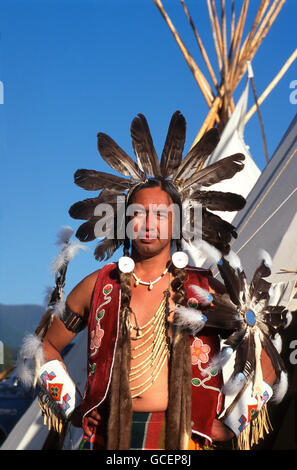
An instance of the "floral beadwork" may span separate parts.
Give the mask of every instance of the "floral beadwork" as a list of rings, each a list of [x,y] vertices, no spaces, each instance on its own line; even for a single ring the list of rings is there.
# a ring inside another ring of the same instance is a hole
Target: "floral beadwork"
[[[100,328],[100,324],[97,324],[96,328],[90,334],[90,349],[97,349],[100,347],[102,338],[104,334],[104,330]]]
[[[212,377],[216,376],[218,373],[217,369],[213,368],[213,369],[207,372],[207,365],[209,361],[209,356],[211,349],[209,345],[204,343],[200,338],[195,337],[191,347],[192,366],[198,366],[199,377],[192,377],[192,385],[195,387],[202,387],[220,392],[220,389],[209,384],[207,382],[211,381]],[[206,368],[202,368],[202,364],[206,364]]]
[[[209,345],[205,344],[203,344],[202,340],[198,338],[196,338],[193,343],[191,347],[192,364],[196,366],[199,362],[203,363],[207,363],[209,359],[208,355],[210,351],[210,349]]]
[[[101,345],[102,339],[104,335],[104,331],[101,327],[101,323],[100,323],[104,316],[105,310],[104,306],[110,303],[112,299],[110,295],[113,289],[113,285],[109,283],[104,286],[102,290],[103,300],[97,308],[95,313],[96,325],[94,329],[90,331],[89,338],[89,361],[88,365],[89,371],[89,376],[93,374],[95,369],[95,365],[90,359],[96,354],[99,349]]]

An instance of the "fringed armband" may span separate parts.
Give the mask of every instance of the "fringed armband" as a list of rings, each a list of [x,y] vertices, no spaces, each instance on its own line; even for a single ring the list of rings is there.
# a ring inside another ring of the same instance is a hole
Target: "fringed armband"
[[[44,424],[48,424],[48,429],[53,429],[60,433],[62,430],[64,424],[68,421],[71,414],[80,404],[82,400],[82,398],[78,390],[61,362],[57,360],[52,360],[45,363],[40,367],[39,374],[39,383],[41,387],[39,394],[39,403],[44,419]]]
[[[269,384],[263,381],[261,401],[253,395],[252,388],[252,383],[247,387],[238,401],[235,406],[231,406],[228,414],[222,417],[223,423],[232,430],[237,438],[238,450],[249,450],[253,445],[258,443],[259,439],[263,439],[272,429],[271,423],[270,423],[266,404],[273,394],[273,391]]]

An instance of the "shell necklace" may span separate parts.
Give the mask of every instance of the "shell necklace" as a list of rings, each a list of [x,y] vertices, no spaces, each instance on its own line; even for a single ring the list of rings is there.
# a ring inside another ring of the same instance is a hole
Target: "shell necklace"
[[[146,285],[147,285],[149,290],[152,290],[155,283],[156,283],[164,277],[167,273],[170,266],[170,264],[163,272],[159,277],[152,281],[144,281],[137,277],[137,276],[133,271],[132,274],[135,280],[135,286],[136,288],[139,284]]]

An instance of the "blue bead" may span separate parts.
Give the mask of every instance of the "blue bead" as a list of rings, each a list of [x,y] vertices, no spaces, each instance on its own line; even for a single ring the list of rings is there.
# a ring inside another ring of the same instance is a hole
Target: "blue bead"
[[[255,325],[256,321],[256,317],[253,311],[251,310],[247,310],[245,314],[245,319],[248,325],[253,326]]]

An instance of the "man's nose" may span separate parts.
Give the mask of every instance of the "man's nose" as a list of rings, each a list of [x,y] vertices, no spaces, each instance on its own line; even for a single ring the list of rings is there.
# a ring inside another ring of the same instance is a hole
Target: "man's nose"
[[[148,232],[156,232],[157,226],[157,217],[153,214],[148,212],[146,215],[145,228],[147,233]]]

